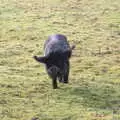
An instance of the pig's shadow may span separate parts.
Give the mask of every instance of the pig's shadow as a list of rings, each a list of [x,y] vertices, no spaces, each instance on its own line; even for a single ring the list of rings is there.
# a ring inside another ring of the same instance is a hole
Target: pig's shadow
[[[69,92],[69,93],[71,97],[74,96],[72,100],[73,103],[83,104],[81,105],[93,108],[104,109],[108,109],[112,110],[117,108],[119,107],[120,109],[120,98],[118,94],[118,92],[116,92],[116,90],[112,87],[105,85],[101,87],[97,86],[92,86],[86,85],[88,86],[83,85],[85,86],[77,86],[69,88],[66,89],[72,89]]]

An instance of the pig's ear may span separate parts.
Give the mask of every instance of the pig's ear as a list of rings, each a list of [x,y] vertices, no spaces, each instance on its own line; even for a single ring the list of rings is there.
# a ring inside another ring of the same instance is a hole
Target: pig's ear
[[[74,50],[76,46],[74,45],[72,45],[71,48],[71,50]]]
[[[42,63],[46,64],[48,59],[48,57],[44,56],[45,57],[40,57],[34,56],[33,58],[37,61],[41,63]]]
[[[72,54],[72,50],[74,50],[76,46],[74,45],[73,44],[70,48],[70,50],[65,52],[65,55],[69,57],[67,58],[70,58]]]

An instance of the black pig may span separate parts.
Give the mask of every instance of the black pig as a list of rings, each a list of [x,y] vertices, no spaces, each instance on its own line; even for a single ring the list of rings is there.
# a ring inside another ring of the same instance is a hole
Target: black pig
[[[74,46],[70,47],[69,42],[68,44],[66,36],[60,34],[57,34],[49,36],[47,41],[45,42],[44,49],[44,55],[45,56],[41,57],[34,56],[34,59],[37,61],[45,64],[48,75],[52,78],[52,84],[54,89],[58,88],[57,87],[57,78],[60,82],[67,83],[68,83],[69,69],[70,67],[69,62],[70,56],[71,58],[72,50],[76,47]]]

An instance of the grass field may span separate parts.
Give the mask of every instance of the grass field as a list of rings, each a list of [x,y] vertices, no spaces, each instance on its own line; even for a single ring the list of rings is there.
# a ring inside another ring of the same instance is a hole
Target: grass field
[[[0,120],[120,120],[120,0],[0,0]],[[44,42],[50,34],[54,34],[55,33],[60,33],[66,35],[70,43],[76,45],[76,48],[70,61],[71,63],[71,68],[69,80],[71,82],[67,85],[63,84],[59,84],[59,89],[53,90],[51,80],[47,75],[44,68],[44,65],[37,63],[32,57],[35,55],[42,55]]]

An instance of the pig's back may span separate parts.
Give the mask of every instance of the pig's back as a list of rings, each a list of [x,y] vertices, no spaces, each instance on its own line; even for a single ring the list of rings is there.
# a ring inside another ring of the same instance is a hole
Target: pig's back
[[[68,44],[67,39],[64,35],[58,34],[54,34],[56,35],[52,35],[48,37],[48,39],[45,44],[44,48],[45,52],[44,51],[45,55],[47,55],[52,53],[56,53],[57,54],[58,53],[65,54],[63,53],[70,50],[69,42]]]

